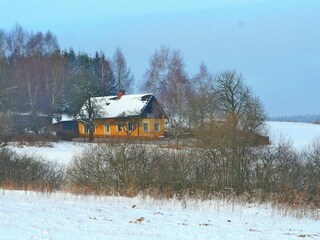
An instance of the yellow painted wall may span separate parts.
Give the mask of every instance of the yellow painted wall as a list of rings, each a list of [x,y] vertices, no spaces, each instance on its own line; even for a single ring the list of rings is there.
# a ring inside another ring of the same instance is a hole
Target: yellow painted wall
[[[139,128],[137,127],[130,135],[130,137],[137,138],[141,137],[142,138],[157,138],[164,135],[165,122],[164,118],[162,119],[141,119]],[[123,138],[127,137],[127,133],[123,130],[118,132],[118,128],[116,119],[107,119],[105,120],[99,120],[95,122],[95,128],[94,137],[118,137]],[[84,125],[80,122],[78,124],[79,132],[80,136],[86,137],[90,134],[86,133],[85,134],[85,129]],[[154,128],[154,123],[159,123],[160,131],[155,133]],[[108,122],[109,124],[110,130],[109,134],[106,134],[106,126],[105,126]],[[144,123],[148,123],[148,132],[144,131],[143,124]]]

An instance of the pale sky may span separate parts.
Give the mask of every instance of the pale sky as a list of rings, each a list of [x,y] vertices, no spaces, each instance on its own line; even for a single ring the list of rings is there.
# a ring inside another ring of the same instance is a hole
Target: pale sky
[[[187,72],[195,75],[201,62],[205,62],[211,72],[215,73],[227,70],[234,70],[243,74],[246,83],[261,100],[269,116],[278,116],[300,114],[320,114],[320,1],[314,0],[208,0],[120,0],[116,1],[102,0],[0,0],[0,29],[8,31],[17,23],[29,31],[51,31],[57,36],[61,49],[67,49],[71,47],[75,50],[92,54],[96,51],[102,51],[111,58],[117,46],[121,48],[134,75],[137,82],[141,81],[143,74],[148,66],[148,60],[155,50],[164,45],[172,49],[179,49],[183,54]]]

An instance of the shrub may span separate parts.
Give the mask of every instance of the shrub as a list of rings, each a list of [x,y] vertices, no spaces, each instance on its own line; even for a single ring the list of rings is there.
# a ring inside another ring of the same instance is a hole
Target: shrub
[[[304,174],[304,178],[305,184],[310,194],[314,196],[314,197],[318,199],[318,206],[320,206],[320,181],[319,183],[320,175],[320,139],[316,139],[311,145],[308,150],[307,150],[302,153],[303,155],[303,160],[305,169]]]
[[[50,146],[52,143],[57,141],[57,137],[56,137],[50,133],[43,133],[43,134],[36,135],[38,134],[23,134],[12,137],[11,141],[13,142],[17,142],[21,145],[38,146]]]
[[[0,185],[5,188],[24,189],[28,189],[44,191],[50,191],[50,192],[54,189],[59,189],[62,183],[63,177],[63,169],[58,165],[51,162],[47,162],[41,159],[34,156],[20,156],[16,154],[12,151],[5,148],[0,148]]]
[[[320,145],[314,145],[312,149],[302,155],[294,150],[290,142],[282,141],[275,145],[252,148],[247,149],[239,155],[229,154],[227,148],[224,152],[209,148],[171,149],[166,149],[150,145],[116,144],[111,143],[96,145],[87,149],[80,155],[74,158],[73,162],[68,166],[66,177],[68,187],[74,191],[82,193],[93,192],[99,194],[117,193],[131,196],[135,195],[140,191],[167,197],[182,196],[187,193],[191,195],[212,196],[218,193],[244,195],[254,199],[268,200],[283,204],[295,205],[310,204],[314,206],[320,206],[320,184],[318,180],[320,176],[320,165],[319,161]],[[238,160],[241,164],[236,173],[232,168]]]
[[[72,163],[67,170],[67,180],[71,188],[75,188],[81,191],[85,190],[97,193],[108,193],[114,191],[125,194],[132,193],[136,193],[140,190],[143,190],[155,188],[163,190],[166,189],[172,189],[175,193],[192,186],[193,178],[194,174],[191,173],[192,169],[188,164],[190,160],[187,153],[170,149],[162,149],[158,147],[140,145],[120,144],[106,144],[91,147],[83,152],[80,156],[75,157]]]

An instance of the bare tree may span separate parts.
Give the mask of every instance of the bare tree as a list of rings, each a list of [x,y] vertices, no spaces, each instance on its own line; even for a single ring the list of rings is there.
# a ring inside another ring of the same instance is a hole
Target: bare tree
[[[74,96],[75,96],[74,102],[75,108],[74,115],[77,115],[81,120],[84,126],[88,128],[89,134],[89,142],[93,142],[94,138],[94,130],[95,126],[94,125],[95,121],[101,118],[101,105],[95,97],[96,97],[99,91],[97,87],[95,82],[89,79],[88,81],[83,81],[74,86],[73,91],[75,92]]]
[[[99,55],[97,52],[94,61],[95,68],[95,72],[98,77],[101,87],[101,94],[105,96],[106,95],[116,95],[118,91],[117,86],[117,84],[113,70],[111,65],[112,65],[111,61],[105,57],[104,53],[100,53]]]
[[[65,92],[67,81],[70,77],[70,68],[68,60],[66,56],[61,54],[58,50],[57,52],[52,53],[45,58],[45,77],[46,89],[49,105],[48,113],[52,114],[56,112],[61,112],[64,107],[64,98],[63,96]]]
[[[38,114],[37,109],[37,102],[39,95],[40,91],[40,87],[42,75],[42,66],[43,62],[41,57],[39,55],[35,56],[27,55],[20,59],[20,79],[23,80],[21,87],[26,90],[28,99],[28,103],[31,114],[33,121],[33,131],[38,132],[37,119]]]
[[[8,81],[9,77],[9,64],[5,56],[6,55],[0,55],[0,111],[6,111],[9,109],[9,105],[10,95],[14,87],[13,86],[11,81]],[[1,38],[0,40],[1,42]],[[1,48],[0,50],[1,52]]]
[[[218,118],[217,108],[216,107],[216,95],[213,90],[214,86],[214,79],[212,74],[208,70],[206,64],[202,63],[199,69],[199,73],[192,78],[190,82],[191,89],[190,94],[188,98],[188,124],[191,130],[199,128],[204,126],[206,121],[210,119]]]
[[[29,55],[34,55],[36,54],[43,55],[44,49],[44,36],[42,32],[38,32],[34,34],[33,33],[29,34],[27,43],[26,44],[26,53]]]
[[[264,130],[264,126],[265,116],[263,107],[258,98],[253,96],[250,89],[244,84],[242,75],[238,74],[234,71],[226,71],[217,75],[216,78],[215,88],[214,90],[217,96],[217,107],[221,112],[226,120],[230,123],[235,130],[239,130],[243,132],[248,131],[259,133],[262,133]]]
[[[114,123],[115,124],[121,124],[121,126],[124,132],[126,133],[127,139],[128,141],[130,138],[132,133],[137,129],[138,129],[141,124],[142,120],[141,122],[140,116],[128,116],[125,114],[123,114],[123,116],[118,117]]]
[[[0,57],[1,57],[5,56],[5,54],[7,50],[6,47],[7,49],[6,42],[6,36],[5,32],[0,29]]]
[[[27,40],[28,34],[21,26],[17,24],[14,28],[7,36],[7,48],[10,56],[11,55],[20,56],[25,53],[26,44]]]
[[[124,89],[129,93],[133,85],[134,77],[127,65],[125,58],[122,52],[118,47],[113,57],[113,70],[115,75],[117,86],[117,90]]]
[[[168,72],[167,79],[163,82],[164,86],[164,91],[163,95],[165,98],[164,102],[165,110],[169,117],[168,121],[172,132],[175,139],[176,145],[178,145],[178,139],[185,133],[185,129],[187,125],[187,101],[190,90],[189,81],[184,69],[184,64],[181,55],[179,51],[173,51],[171,55]]]
[[[85,101],[85,102],[82,109],[80,110],[79,115],[84,126],[88,127],[89,133],[89,142],[93,142],[94,138],[94,127],[95,129],[94,122],[95,120],[100,117],[99,110],[100,109],[98,103],[92,98],[88,97],[87,101]]]
[[[153,93],[156,97],[162,98],[161,96],[163,93],[163,89],[160,88],[167,77],[168,73],[169,58],[169,54],[170,50],[166,47],[162,46],[160,50],[156,50],[154,54],[152,56],[149,61],[149,68],[144,75],[145,81],[143,85],[143,89]]]
[[[46,55],[54,53],[60,50],[59,44],[57,38],[49,31],[47,31],[45,35],[43,40],[44,42],[43,47],[43,51]]]
[[[176,50],[172,51],[166,47],[162,47],[159,51],[156,51],[150,60],[150,66],[145,75],[144,89],[151,91],[158,97],[168,117],[168,121],[170,130],[175,139],[176,145],[178,145],[178,140],[185,132],[187,125],[187,100],[190,93],[190,89],[189,80],[185,71],[183,59],[180,52]]]
[[[248,87],[244,84],[242,75],[238,74],[234,71],[225,71],[215,76],[213,86],[210,90],[213,96],[212,100],[213,114],[206,114],[203,122],[195,130],[195,135],[206,150],[206,152],[215,165],[217,170],[220,174],[217,178],[219,185],[231,188],[238,192],[249,190],[252,178],[251,176],[255,164],[258,160],[257,156],[254,152],[262,140],[260,135],[265,134],[264,121],[265,117],[263,108],[260,102],[252,93]]]

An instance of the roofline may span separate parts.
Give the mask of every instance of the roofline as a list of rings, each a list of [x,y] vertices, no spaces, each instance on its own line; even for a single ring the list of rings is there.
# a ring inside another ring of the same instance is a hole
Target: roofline
[[[154,96],[151,92],[150,94],[144,94],[147,95],[151,95],[150,99],[149,99],[145,105],[141,110],[139,115],[143,114],[142,113],[148,105],[151,100]]]
[[[161,105],[157,99],[154,95],[155,94],[149,93],[151,94],[144,94],[147,95],[151,95],[151,97],[146,104],[142,109],[140,113],[141,116],[142,113],[148,105],[152,98],[154,98],[157,102],[158,103],[161,110],[165,117],[166,118],[168,118]]]
[[[143,94],[127,94],[123,96],[138,96],[142,97],[150,95],[151,96],[143,107],[140,111],[139,114],[133,115],[124,116],[108,117],[103,117],[98,119],[114,119],[126,117],[141,117],[141,116],[143,112],[146,108],[152,99],[154,98],[157,103],[158,103],[159,107],[163,114],[166,120],[168,118],[160,103],[157,99],[153,93],[147,93]],[[110,99],[118,96],[116,95],[111,95],[107,96],[93,96],[89,98],[92,99],[99,98],[104,99],[108,102],[111,101]],[[78,116],[75,120],[79,120]],[[81,108],[82,109],[83,105]]]

